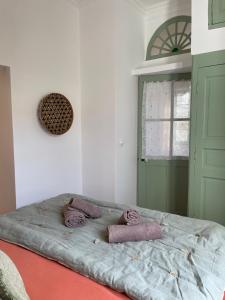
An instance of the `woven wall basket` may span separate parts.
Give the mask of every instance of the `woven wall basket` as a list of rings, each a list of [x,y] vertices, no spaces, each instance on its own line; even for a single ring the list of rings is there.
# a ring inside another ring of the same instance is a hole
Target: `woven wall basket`
[[[49,94],[41,100],[39,105],[38,112],[38,116],[40,121],[42,125],[46,130],[52,134],[56,135],[60,135],[66,133],[70,128],[73,122],[73,110],[72,106],[69,101],[64,95],[56,93],[53,93]]]

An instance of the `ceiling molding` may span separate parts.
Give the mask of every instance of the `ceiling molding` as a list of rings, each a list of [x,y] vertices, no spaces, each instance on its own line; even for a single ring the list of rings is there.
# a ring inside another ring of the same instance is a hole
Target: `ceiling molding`
[[[183,14],[188,15],[191,14],[191,2],[186,0],[185,1],[175,0],[166,0],[166,1],[156,4],[150,6],[147,11],[145,15],[146,17],[146,19],[154,21],[154,20],[158,18],[161,14],[166,12],[169,15],[173,15],[171,14],[178,15]]]
[[[142,0],[126,0],[129,2],[133,4],[147,19],[150,18],[156,18],[163,12],[168,12],[169,14],[173,13],[175,14],[179,14],[186,11],[190,11],[191,14],[191,0],[168,0],[154,1],[155,3],[154,2],[153,4],[153,0],[148,3],[150,4],[144,4]]]
[[[93,4],[95,0],[66,0],[69,2],[79,8],[81,8],[89,4]],[[145,9],[145,7],[141,1],[142,0],[124,0],[127,1],[129,3],[130,3],[137,9],[143,13],[144,13]]]
[[[160,13],[161,15],[162,11],[175,12],[179,13],[181,11],[187,10],[191,8],[191,0],[164,0],[158,1],[154,4],[152,0],[148,5],[144,4],[142,0],[124,0],[126,1],[132,5],[141,13],[148,19],[148,18],[152,18],[157,17]],[[67,1],[71,4],[78,8],[81,8],[89,4],[93,4],[95,0],[65,0]]]
[[[146,15],[146,8],[142,1],[140,0],[128,0],[126,1],[133,5],[136,9],[144,15]]]
[[[68,2],[78,8],[80,8],[84,7],[89,4],[93,4],[95,0],[65,0]],[[145,14],[146,9],[141,0],[124,0],[126,1],[132,5],[140,12],[143,14]]]

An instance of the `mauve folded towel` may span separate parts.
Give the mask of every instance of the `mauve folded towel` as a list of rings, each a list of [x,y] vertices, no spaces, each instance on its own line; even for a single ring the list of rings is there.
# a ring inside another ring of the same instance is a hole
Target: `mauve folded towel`
[[[137,241],[152,240],[159,239],[162,237],[161,228],[159,224],[155,223],[145,223],[141,224],[128,226],[124,225],[112,225],[108,226],[108,235],[109,243],[119,243],[131,241]]]
[[[141,222],[141,218],[138,212],[139,211],[137,211],[133,209],[128,209],[126,210],[125,210],[119,220],[119,224],[124,225],[136,225],[140,223]]]
[[[70,228],[74,228],[82,226],[86,224],[87,220],[85,214],[76,209],[71,207],[72,206],[66,205],[63,210],[64,218],[65,225]]]
[[[93,218],[97,218],[101,217],[101,212],[100,208],[95,205],[94,205],[83,199],[78,197],[74,197],[76,198],[72,198],[69,204],[69,206],[70,206],[83,212],[88,217]]]

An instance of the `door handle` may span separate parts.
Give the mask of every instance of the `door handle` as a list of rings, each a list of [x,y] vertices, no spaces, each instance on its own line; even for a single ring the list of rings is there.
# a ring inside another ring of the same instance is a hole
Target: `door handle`
[[[146,160],[142,158],[138,158],[138,161],[145,162]]]

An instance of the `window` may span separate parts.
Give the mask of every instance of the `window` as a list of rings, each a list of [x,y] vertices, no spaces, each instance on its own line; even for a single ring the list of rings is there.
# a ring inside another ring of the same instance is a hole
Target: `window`
[[[149,60],[181,54],[187,53],[191,51],[191,16],[178,16],[168,20],[159,27],[154,34],[151,39],[148,46],[146,59]]]
[[[190,116],[191,90],[191,80],[181,80],[179,81],[147,82],[144,83],[143,98],[143,105],[142,110],[143,114],[142,135],[142,158],[147,159],[164,159],[168,160],[173,159],[184,159],[189,157],[189,138]]]

